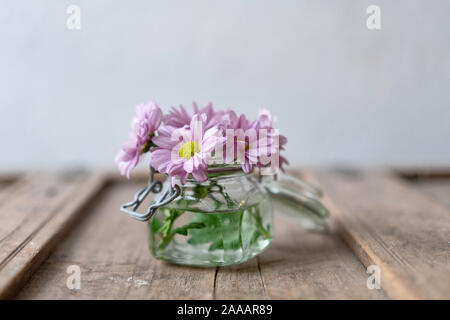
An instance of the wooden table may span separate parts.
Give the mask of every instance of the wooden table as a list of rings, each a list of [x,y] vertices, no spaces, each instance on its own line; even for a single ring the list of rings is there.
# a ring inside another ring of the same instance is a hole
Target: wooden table
[[[211,268],[194,268],[171,265],[152,258],[148,248],[148,236],[146,224],[131,219],[118,210],[120,204],[129,201],[137,190],[146,184],[144,174],[130,181],[105,173],[82,172],[5,174],[0,176],[0,297],[24,299],[383,299],[450,298],[450,176],[447,172],[405,172],[401,175],[389,171],[331,170],[293,171],[322,188],[326,194],[325,201],[331,212],[329,233],[309,233],[277,213],[275,223],[275,240],[268,250],[256,258],[238,266]],[[73,265],[79,266],[81,271],[81,290],[69,290],[66,284],[68,277],[67,268]],[[368,289],[366,268],[373,264],[380,268],[382,289]]]

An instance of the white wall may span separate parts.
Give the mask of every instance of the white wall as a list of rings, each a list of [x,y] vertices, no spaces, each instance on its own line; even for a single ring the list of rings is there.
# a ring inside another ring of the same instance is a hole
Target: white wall
[[[450,1],[420,1],[354,0],[282,1],[240,0],[118,1],[96,0],[47,1],[1,0],[0,5],[0,169],[80,165],[109,166],[128,133],[130,120],[136,104],[154,98],[166,111],[172,104],[213,101],[217,107],[233,107],[242,112],[255,113],[259,106],[265,106],[278,115],[281,130],[289,139],[287,155],[294,165],[323,165],[339,163],[366,165],[450,165]],[[369,31],[366,27],[366,8],[370,3],[381,6],[382,31]],[[81,30],[66,29],[67,8],[71,3],[81,7]]]

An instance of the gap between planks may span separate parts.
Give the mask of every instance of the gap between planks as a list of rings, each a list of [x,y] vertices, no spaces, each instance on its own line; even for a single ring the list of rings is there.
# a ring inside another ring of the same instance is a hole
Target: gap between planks
[[[366,267],[373,264],[381,267],[382,285],[388,295],[397,299],[450,299],[450,244],[448,236],[450,232],[450,212],[444,205],[412,188],[405,182],[390,173],[382,171],[374,171],[370,172],[353,170],[349,171],[336,170],[304,172],[304,177],[320,186],[325,191],[325,202],[331,210],[331,216],[344,239]]]
[[[95,204],[87,209],[86,213],[64,241],[55,250],[18,295],[18,299],[212,299],[213,295],[214,278],[215,268],[206,269],[187,267],[168,264],[153,258],[149,250],[147,224],[132,219],[119,211],[120,205],[132,199],[136,191],[142,187],[142,182],[124,181],[118,183],[112,183],[103,191]],[[81,269],[81,290],[69,290],[66,286],[66,268],[70,265],[78,265]]]
[[[216,299],[387,299],[382,290],[369,290],[366,285],[368,276],[365,272],[365,268],[352,252],[332,230],[328,233],[322,233],[310,232],[292,223],[292,220],[285,220],[278,207],[275,207],[276,215],[275,224],[275,237],[270,247],[258,257],[240,265],[219,268],[216,277],[215,295]]]
[[[103,187],[105,180],[102,175],[78,171],[55,174],[36,173],[24,175],[8,186],[0,198],[0,245],[3,249],[0,253],[0,298],[9,298],[15,294],[39,266],[70,228],[76,219],[82,207]]]
[[[385,299],[382,291],[366,289],[366,276],[364,268],[350,250],[339,238],[332,234],[318,234],[306,232],[299,227],[278,218],[275,222],[275,240],[269,249],[257,258],[236,266],[216,268],[194,268],[167,264],[152,257],[149,251],[147,227],[145,223],[138,222],[119,212],[118,208],[121,203],[128,201],[143,184],[130,181],[109,184],[93,206],[88,208],[85,215],[61,244],[55,250],[18,295],[19,299],[215,299],[347,299]],[[73,263],[81,267],[82,290],[69,290],[66,286],[67,273],[66,268]]]
[[[412,262],[397,248],[391,249],[395,244],[392,238],[384,239],[383,233],[404,231],[399,223],[403,219],[393,221],[391,228],[386,230],[386,225],[367,225],[365,215],[373,209],[377,212],[387,213],[403,213],[405,208],[397,203],[385,200],[391,199],[382,187],[387,188],[403,201],[418,201],[420,208],[431,212],[432,217],[442,215],[442,209],[438,204],[425,200],[423,196],[411,190],[403,183],[389,175],[383,174],[361,174],[365,178],[356,183],[358,179],[348,173],[344,174],[312,172],[307,172],[306,177],[318,183],[326,192],[326,202],[332,210],[332,217],[337,223],[339,232],[365,266],[378,262],[382,269],[383,278],[382,285],[393,298],[448,297],[445,287],[448,283],[448,277],[446,277],[445,260],[438,260],[438,267],[436,271],[428,265],[422,263],[418,271],[424,273],[424,277],[415,278],[411,272],[417,271]],[[348,291],[339,289],[333,292],[322,283],[316,283],[312,286],[302,286],[310,280],[317,280],[313,270],[315,268],[324,273],[319,279],[329,279],[337,287],[346,285],[345,277],[337,280],[336,275],[341,275],[340,269],[351,261],[353,255],[347,256],[347,246],[339,249],[343,251],[337,256],[327,256],[328,261],[308,261],[315,254],[306,250],[306,254],[300,254],[305,248],[289,248],[287,244],[276,246],[277,239],[270,249],[261,255],[259,260],[249,261],[250,267],[247,273],[255,284],[259,283],[263,291],[254,291],[250,293],[263,292],[260,297],[269,296],[269,298],[322,298],[339,297],[346,298],[350,296]],[[238,275],[247,274],[238,268],[221,268],[213,269],[214,272],[200,272],[203,276],[210,277],[212,292],[210,297],[225,298],[230,296],[239,281]],[[180,281],[186,281],[186,277],[198,279],[199,274],[188,268],[180,267],[188,273],[182,276],[179,274],[175,277]],[[358,199],[358,195],[379,191],[381,189],[386,197],[365,198],[363,203]],[[168,269],[168,275],[173,273],[172,267],[155,261],[154,271],[161,276],[161,270]],[[414,252],[416,260],[421,261],[428,253],[406,246],[406,253]],[[359,282],[366,279],[362,265],[359,271],[351,269],[355,273],[360,275],[352,282]],[[306,269],[305,261],[313,266],[310,271],[314,276],[302,278]],[[438,272],[441,278],[433,279],[431,284],[426,280],[434,271]],[[174,297],[193,297],[185,288]],[[133,277],[143,275],[142,266],[129,274]],[[400,241],[410,241],[411,233],[401,233]],[[432,249],[428,257],[433,259],[433,245],[425,241],[425,245]],[[417,219],[418,212],[411,206],[406,209],[413,211],[413,218]],[[158,297],[169,297],[165,291],[160,288]],[[305,240],[314,236],[302,236],[300,232],[298,240]],[[207,282],[200,285],[194,289],[208,288]],[[380,187],[366,180],[376,180]],[[300,252],[299,257],[293,257],[291,253]],[[334,276],[329,266],[334,264]],[[56,297],[68,296],[60,292]],[[237,291],[241,295],[245,295],[246,291]],[[130,222],[124,221],[119,225],[126,225]],[[208,292],[200,297],[208,298]],[[148,255],[146,248],[141,254]],[[323,288],[316,292],[317,285]],[[154,296],[152,292],[143,296]],[[129,296],[136,296],[133,290]],[[444,285],[435,284],[440,280]],[[406,274],[401,266],[406,266]],[[44,269],[50,267],[44,263]],[[67,276],[63,271],[60,276]],[[283,266],[280,261],[287,262]],[[370,298],[378,298],[375,294]],[[332,247],[331,243],[324,246]],[[333,243],[339,240],[331,239]],[[347,274],[347,280],[352,278]],[[418,245],[416,239],[413,244]],[[239,268],[246,268],[244,264]],[[169,287],[178,288],[169,284]],[[444,224],[449,220],[443,220]],[[115,207],[111,210],[117,211]],[[442,252],[438,250],[437,255]],[[291,262],[298,259],[295,263]]]

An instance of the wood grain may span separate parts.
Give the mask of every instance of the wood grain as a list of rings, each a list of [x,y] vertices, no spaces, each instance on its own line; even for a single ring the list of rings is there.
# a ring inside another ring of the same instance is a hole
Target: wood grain
[[[267,296],[272,299],[386,299],[382,290],[369,290],[366,285],[368,276],[362,264],[340,238],[332,233],[316,233],[306,231],[286,220],[278,219],[275,227],[276,237],[272,246],[259,257],[262,278]]]
[[[27,175],[11,185],[7,195],[0,198],[0,245],[2,249],[0,253],[0,298],[8,298],[14,294],[47,256],[75,220],[79,210],[103,185],[104,181],[100,175],[83,172],[68,172],[60,174],[51,174],[39,173]]]
[[[14,188],[15,187],[11,188],[11,186],[15,184],[17,185],[16,183],[19,179],[21,176],[20,174],[10,173],[0,173],[0,203],[3,201],[2,198],[7,196]]]
[[[432,198],[432,199],[441,203],[450,209],[450,179],[422,179],[424,180],[419,180],[415,182],[410,182],[409,184],[411,187],[416,189]]]
[[[230,299],[266,299],[268,298],[266,294],[263,281],[261,277],[258,260],[254,258],[244,263],[237,265],[218,268],[215,281],[215,299],[225,300]]]
[[[342,171],[313,171],[306,173],[306,178],[322,187],[326,195],[325,201],[330,208],[338,230],[350,247],[366,266],[374,264],[381,268],[382,279],[381,283],[387,294],[393,298],[406,299],[410,298],[441,299],[450,299],[450,212],[445,206],[420,193],[392,175],[384,172],[365,172],[350,170]]]
[[[97,203],[88,209],[80,222],[47,260],[20,293],[18,298],[23,299],[213,299],[214,281],[216,270],[212,268],[206,269],[185,267],[168,264],[155,259],[151,256],[148,246],[148,233],[146,223],[133,220],[119,211],[120,205],[132,199],[135,192],[142,187],[144,183],[128,182],[121,182],[107,187],[99,198]],[[67,275],[66,270],[69,265],[78,265],[81,270],[81,290],[71,290],[66,287]]]
[[[96,204],[88,209],[84,217],[55,251],[42,265],[18,296],[19,299],[213,299],[258,299],[275,298],[279,299],[294,298],[343,298],[347,297],[375,299],[384,298],[383,291],[368,290],[366,286],[367,275],[363,266],[338,237],[332,235],[312,234],[278,219],[275,225],[276,236],[273,246],[260,256],[260,265],[256,258],[240,265],[217,268],[191,268],[164,263],[152,257],[148,248],[148,232],[145,224],[131,219],[118,211],[119,205],[131,199],[143,183],[123,182],[108,185]],[[66,270],[69,265],[78,265],[81,270],[81,290],[69,290],[66,285],[67,275]]]

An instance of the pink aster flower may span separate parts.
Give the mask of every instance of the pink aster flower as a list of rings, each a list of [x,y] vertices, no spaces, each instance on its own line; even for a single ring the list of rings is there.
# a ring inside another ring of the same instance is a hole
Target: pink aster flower
[[[121,151],[116,155],[115,162],[119,169],[122,175],[126,175],[129,179],[131,169],[133,169],[139,162],[141,155],[149,151],[154,134],[161,124],[162,118],[162,113],[156,102],[150,102],[146,105],[141,104],[136,107],[136,115],[132,121],[132,130],[130,134],[130,140],[125,143]]]
[[[225,130],[234,130],[234,135],[228,134],[227,138],[225,156],[225,163],[230,163],[237,160],[241,163],[242,168],[244,172],[248,173],[252,172],[255,166],[262,168],[270,164],[280,166],[288,162],[285,158],[278,156],[287,140],[284,136],[279,136],[272,132],[276,121],[270,112],[264,109],[260,109],[259,115],[257,121],[249,121],[243,113],[239,118],[234,111],[231,109],[217,112],[215,117],[215,121],[219,127]],[[229,140],[230,136],[234,137],[234,143]]]
[[[121,174],[126,175],[129,179],[131,169],[133,169],[138,164],[140,155],[139,150],[136,146],[136,143],[133,141],[129,141],[124,144],[122,148],[117,155],[115,159],[115,162]]]
[[[214,120],[219,128],[226,131],[226,146],[224,156],[224,162],[229,164],[238,161],[241,165],[244,172],[249,173],[253,171],[254,166],[258,160],[258,136],[255,127],[255,123],[248,120],[244,114],[238,117],[234,111],[230,109],[217,112]]]
[[[208,162],[211,157],[211,153],[215,150],[217,144],[222,143],[218,128],[216,127],[206,129],[207,115],[204,113],[200,115],[196,113],[192,118],[188,126],[176,129],[164,129],[167,131],[152,140],[158,146],[151,150],[152,154],[151,165],[160,172],[165,173],[172,177],[172,184],[175,176],[179,177],[183,185],[190,173],[197,181],[203,181],[207,180],[208,176],[207,172],[208,168]]]
[[[238,126],[239,118],[236,114],[232,109],[226,109],[224,110],[220,110],[216,112],[212,121],[217,127],[223,130],[236,128]]]
[[[282,135],[278,135],[272,133],[272,130],[275,129],[276,121],[276,117],[273,116],[271,112],[264,108],[260,108],[258,118],[255,123],[255,127],[258,131],[262,129],[267,130],[268,141],[268,145],[270,149],[270,154],[272,153],[279,154],[283,149],[284,151],[284,146],[287,142],[287,138]],[[284,173],[283,164],[289,164],[288,160],[284,156],[279,155],[279,167]],[[259,167],[265,167],[260,161],[258,164]]]
[[[213,120],[215,115],[212,104],[211,102],[207,104],[202,108],[199,108],[195,101],[193,103],[193,113],[189,112],[181,105],[177,108],[172,107],[168,114],[164,115],[163,119],[165,126],[170,126],[176,128],[181,128],[185,126],[189,126],[191,122],[192,118],[194,114],[205,114],[206,116],[205,129],[208,129],[216,125]]]
[[[131,138],[137,140],[140,145],[144,145],[150,142],[151,138],[159,127],[163,119],[163,115],[161,110],[155,102],[151,102],[146,105],[141,104],[136,107],[136,117],[133,118],[132,123],[132,127]]]

